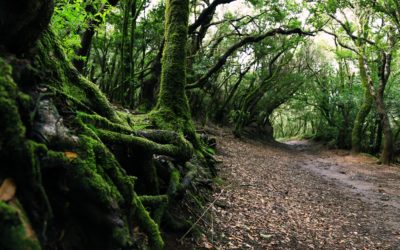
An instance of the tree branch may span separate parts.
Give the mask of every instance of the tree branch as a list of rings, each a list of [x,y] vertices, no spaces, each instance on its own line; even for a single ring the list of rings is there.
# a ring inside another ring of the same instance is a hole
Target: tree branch
[[[226,62],[229,57],[238,49],[248,44],[259,42],[263,40],[268,37],[274,36],[280,34],[285,35],[289,35],[293,34],[313,36],[316,33],[312,32],[306,32],[298,28],[293,29],[285,30],[281,28],[276,28],[265,33],[257,36],[250,36],[246,37],[230,47],[218,60],[216,64],[205,74],[198,79],[195,83],[189,85],[185,88],[190,89],[201,87],[203,87],[207,81],[209,77],[215,73],[222,68],[222,67]]]
[[[197,19],[193,24],[189,25],[188,32],[188,34],[191,34],[200,26],[207,20],[208,20],[209,16],[214,14],[216,7],[221,4],[226,4],[237,0],[214,0],[208,7],[203,10]]]
[[[376,43],[372,41],[365,38],[360,37],[353,34],[347,25],[333,15],[332,14],[328,14],[330,17],[340,24],[340,25],[345,31],[348,36],[357,44],[358,39],[359,40],[367,43],[371,45],[375,45]]]

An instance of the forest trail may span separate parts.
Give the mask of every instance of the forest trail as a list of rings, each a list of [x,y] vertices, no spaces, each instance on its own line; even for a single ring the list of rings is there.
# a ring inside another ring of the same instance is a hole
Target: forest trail
[[[238,140],[227,134],[218,137],[218,160],[222,160],[220,175],[223,181],[214,193],[214,203],[212,207],[213,221],[209,226],[209,232],[213,232],[211,238],[201,243],[204,248],[229,249],[400,249],[400,171],[397,166],[389,167],[375,164],[375,160],[367,156],[350,156],[347,151],[327,150],[321,146],[304,141],[291,141],[284,144],[273,144],[267,145],[249,140]]]

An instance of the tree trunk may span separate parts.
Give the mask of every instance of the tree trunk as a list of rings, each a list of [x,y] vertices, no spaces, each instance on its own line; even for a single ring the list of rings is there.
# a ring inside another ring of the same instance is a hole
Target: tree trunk
[[[373,134],[376,134],[376,137],[374,141],[373,153],[379,153],[381,150],[383,135],[383,126],[382,117],[379,117],[379,119],[377,119],[377,126],[376,133]]]
[[[83,249],[131,249],[145,247],[152,249],[162,249],[164,245],[158,223],[162,219],[170,199],[176,199],[177,193],[182,191],[181,175],[192,174],[186,167],[180,171],[171,160],[165,175],[158,175],[153,155],[167,156],[183,166],[192,158],[193,147],[181,134],[173,131],[153,130],[138,131],[132,122],[133,117],[128,113],[116,112],[97,86],[83,77],[79,73],[67,59],[54,33],[47,27],[53,7],[51,1],[16,1],[11,3],[0,2],[0,48],[0,130],[0,185],[5,179],[17,187],[18,191],[13,201],[0,201],[0,249]],[[179,124],[192,124],[184,90],[185,86],[185,48],[188,2],[171,0],[167,13],[168,29],[171,33],[167,37],[169,42],[165,54],[162,95],[158,104],[164,123],[162,128],[176,129],[174,122],[176,117]],[[166,195],[145,195],[160,193],[158,182],[162,178]],[[134,187],[136,183],[145,196],[139,196]],[[144,208],[144,202],[153,204],[153,209]],[[17,39],[15,43],[10,43],[9,38]],[[175,93],[180,88],[179,97]],[[144,174],[129,175],[135,172]]]
[[[95,15],[97,11],[98,14],[102,14],[107,10],[108,6],[109,5],[103,4],[100,8],[99,10],[96,10],[94,6],[90,5],[88,6],[89,10],[86,12],[88,12],[95,17],[88,22],[87,27],[88,27],[83,33],[81,37],[81,44],[80,48],[76,51],[76,56],[77,54],[78,58],[74,59],[73,63],[77,70],[82,74],[84,66],[86,61],[82,58],[88,57],[93,38],[97,28],[101,23],[102,19],[98,16],[96,17]],[[108,1],[111,6],[115,6],[118,2],[118,0],[110,0]]]
[[[147,80],[143,80],[141,84],[140,106],[145,110],[150,110],[154,104],[157,96],[157,90],[159,86],[160,82],[161,70],[161,65],[162,53],[164,49],[165,41],[163,41],[159,50],[156,56],[152,62],[151,65],[151,71],[150,76]],[[144,57],[144,52],[143,55]]]
[[[254,64],[252,63],[242,72],[240,72],[237,80],[230,91],[228,96],[221,106],[217,109],[215,117],[215,120],[220,123],[223,121],[226,109],[226,108],[236,93],[237,90],[243,78],[251,68],[251,66]]]
[[[53,0],[20,0],[12,1],[0,0],[0,43],[10,51],[18,53],[24,52],[31,48],[41,33],[47,26],[53,13],[54,8],[54,4]]]
[[[382,118],[382,122],[384,139],[384,144],[380,159],[383,164],[390,164],[393,156],[393,137],[389,118],[384,102],[384,90],[387,82],[391,73],[390,69],[391,59],[391,54],[387,55],[384,51],[382,54],[382,59],[380,69],[381,71],[379,75],[380,79],[378,90],[376,92],[369,67],[366,59],[364,57],[364,63],[363,67],[366,73],[368,81],[368,89],[375,102],[376,107],[378,115]]]
[[[160,114],[162,119],[168,122],[175,123],[177,129],[182,131],[187,124],[191,119],[190,111],[188,101],[185,90],[186,82],[186,51],[188,26],[189,4],[189,0],[168,0],[166,4],[165,29],[165,42],[162,60],[162,67],[160,87],[159,97],[156,107],[156,111]],[[177,123],[176,120],[181,120],[181,123]]]
[[[359,57],[359,64],[360,76],[361,80],[364,90],[363,102],[357,114],[352,131],[352,147],[351,151],[354,153],[358,153],[361,151],[362,133],[366,117],[367,117],[370,112],[373,103],[373,99],[369,90],[367,75],[364,66],[365,62],[361,55]]]
[[[388,114],[387,113],[384,103],[381,97],[379,97],[377,101],[377,111],[382,118],[382,123],[384,139],[384,144],[380,159],[383,164],[390,164],[392,160],[393,156],[393,136],[391,127]]]

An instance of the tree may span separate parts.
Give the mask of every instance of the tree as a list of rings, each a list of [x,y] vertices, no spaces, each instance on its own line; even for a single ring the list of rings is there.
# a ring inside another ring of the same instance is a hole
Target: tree
[[[17,199],[21,206],[14,206],[7,201],[0,201],[0,227],[0,248],[23,249],[29,244],[32,248],[119,249],[139,247],[148,243],[151,249],[162,249],[164,245],[159,226],[163,220],[167,226],[177,227],[179,220],[168,212],[171,207],[180,204],[172,201],[183,198],[182,192],[189,187],[190,181],[200,168],[198,157],[194,164],[188,162],[192,157],[194,146],[183,137],[184,127],[192,124],[185,94],[185,49],[187,26],[187,1],[168,1],[165,58],[163,65],[163,83],[157,110],[143,119],[115,109],[97,87],[81,75],[68,60],[56,36],[48,25],[53,8],[52,1],[1,2],[0,26],[2,34],[0,42],[3,48],[0,57],[0,119],[5,122],[1,124],[0,143],[0,158],[8,163],[0,168],[0,177],[8,179],[18,187]],[[154,154],[170,157],[165,160],[155,161]],[[174,95],[179,104],[187,104],[183,108],[174,103],[169,95]],[[196,136],[196,147],[200,152],[206,144],[200,144]],[[178,127],[175,119],[171,119],[170,114],[186,124]],[[25,228],[30,228],[37,233],[32,236]],[[173,91],[173,87],[181,88],[179,95]],[[180,227],[187,228],[188,224],[180,222]],[[30,221],[23,219],[22,214],[26,214]],[[167,168],[160,167],[165,163],[169,164]],[[153,121],[161,126],[154,127]],[[208,172],[207,167],[201,173]],[[190,132],[195,133],[191,126]]]
[[[359,69],[362,82],[366,89],[364,96],[364,102],[357,115],[352,134],[353,152],[357,152],[360,150],[361,138],[361,133],[364,121],[371,108],[371,102],[374,101],[383,130],[382,130],[385,138],[383,150],[381,156],[381,161],[385,164],[391,163],[393,151],[393,139],[390,121],[384,102],[384,92],[391,73],[392,56],[395,49],[396,40],[396,36],[394,28],[396,24],[391,22],[387,16],[378,15],[362,1],[354,1],[354,3],[345,0],[343,9],[345,7],[353,8],[360,24],[353,26],[341,8],[338,12],[344,15],[345,21],[341,20],[334,13],[338,11],[338,6],[332,10],[334,14],[327,13],[342,29],[347,37],[353,44],[353,46],[349,45],[342,41],[338,40],[339,44],[345,48],[350,49],[358,55]],[[373,24],[376,20],[381,20],[380,29],[376,31],[367,27]],[[379,57],[378,61],[377,70],[373,73],[371,57]],[[376,74],[378,79],[377,85],[372,74]],[[356,35],[354,28],[359,27]],[[338,38],[335,34],[333,35]]]
[[[162,60],[162,65],[160,89],[159,96],[155,110],[160,114],[162,119],[168,122],[175,122],[180,119],[184,124],[177,124],[177,129],[181,131],[185,130],[185,126],[191,126],[187,124],[191,119],[189,106],[185,90],[186,84],[186,54],[188,25],[189,9],[189,1],[185,0],[169,0],[166,5],[165,28],[165,42]]]

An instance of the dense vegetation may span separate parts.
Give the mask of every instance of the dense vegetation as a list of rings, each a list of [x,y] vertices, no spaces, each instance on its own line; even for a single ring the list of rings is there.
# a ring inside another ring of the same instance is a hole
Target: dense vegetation
[[[196,129],[194,119],[199,126],[211,123],[232,127],[236,136],[252,136],[268,142],[277,138],[300,137],[322,140],[333,147],[351,149],[354,153],[365,152],[379,156],[382,163],[389,164],[398,160],[400,149],[399,57],[400,5],[397,0],[355,1],[243,0],[190,1],[186,0],[150,1],[144,0],[18,0],[12,1],[0,0],[0,157],[2,164],[0,171],[0,249],[125,249],[140,248],[163,249],[162,231],[187,231],[193,223],[185,214],[184,204],[202,209],[211,180],[217,174],[213,157],[214,141]]]

